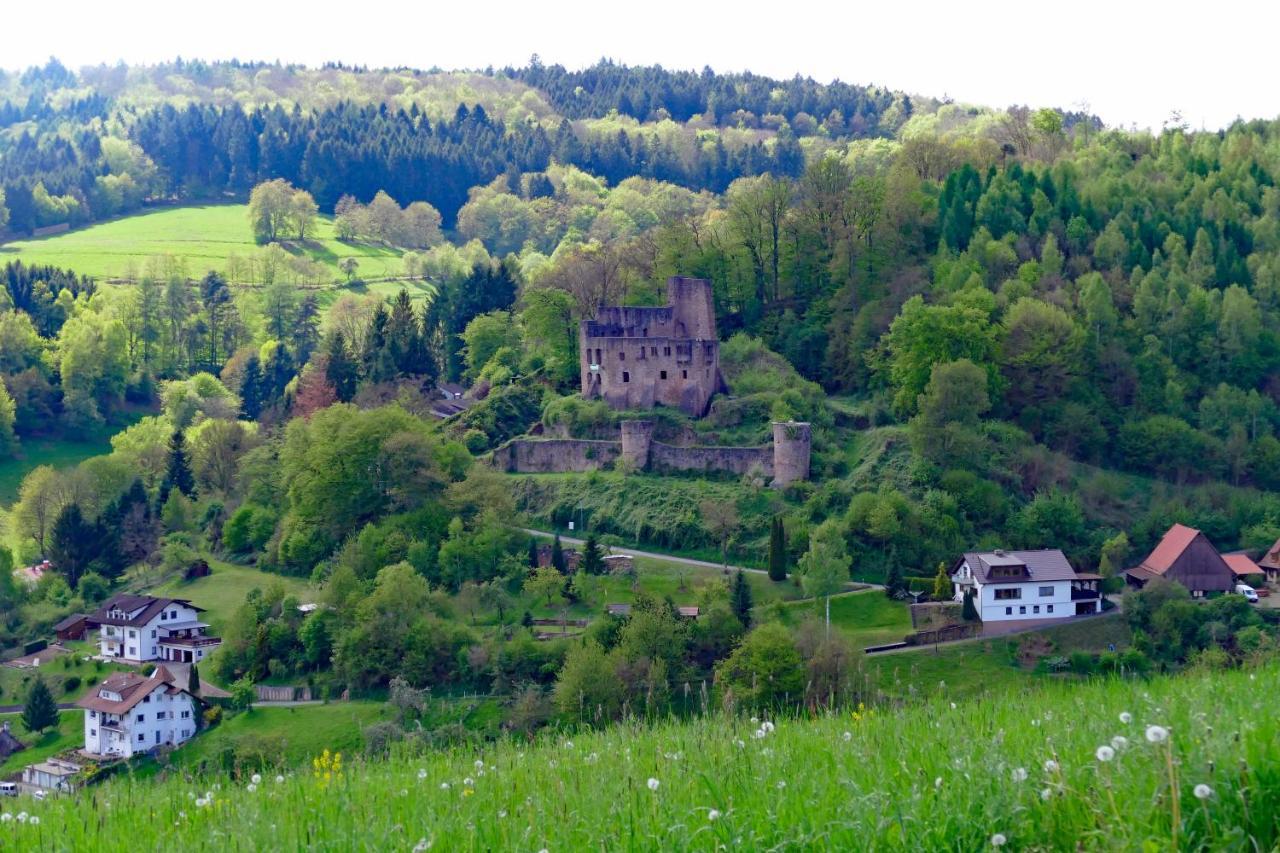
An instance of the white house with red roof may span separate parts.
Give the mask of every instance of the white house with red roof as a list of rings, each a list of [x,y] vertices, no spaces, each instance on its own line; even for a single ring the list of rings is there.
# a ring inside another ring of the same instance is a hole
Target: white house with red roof
[[[187,663],[199,663],[222,642],[220,637],[206,635],[208,625],[200,620],[202,609],[191,604],[189,600],[140,596],[121,593],[109,599],[87,620],[90,627],[97,630],[101,656],[136,663],[159,660]]]
[[[77,705],[84,709],[84,752],[96,756],[128,757],[166,745],[178,745],[190,739],[197,731],[198,700],[186,690],[176,685],[172,674],[161,665],[148,677],[135,672],[113,674],[78,701]]]
[[[975,607],[981,621],[1045,620],[1097,613],[1101,611],[1101,597],[1098,586],[1102,576],[1076,572],[1060,549],[978,552],[965,553],[953,566],[951,575],[956,601],[963,601],[966,592],[972,593]]]

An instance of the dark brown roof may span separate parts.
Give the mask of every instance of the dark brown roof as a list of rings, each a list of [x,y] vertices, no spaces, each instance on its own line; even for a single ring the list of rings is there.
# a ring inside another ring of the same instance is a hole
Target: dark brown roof
[[[1259,566],[1266,568],[1280,569],[1280,539],[1278,539],[1257,562]]]
[[[1061,550],[1055,549],[995,552],[966,552],[962,561],[967,562],[976,580],[981,583],[1030,583],[1078,579],[1076,573]],[[991,569],[994,565],[1012,567],[1025,566],[1027,575],[1020,577],[991,576]]]
[[[1201,532],[1197,530],[1180,524],[1174,524],[1167,532],[1151,553],[1139,566],[1155,574],[1163,575]]]
[[[121,593],[110,598],[90,618],[91,623],[99,625],[113,625],[133,627],[145,626],[159,613],[171,604],[180,604],[203,613],[203,608],[195,607],[189,600],[181,599],[159,598]],[[116,608],[128,614],[138,611],[132,618],[118,619],[107,615]]]
[[[53,626],[54,632],[68,629],[81,622],[87,619],[87,614],[72,614],[61,620]]]
[[[80,707],[108,714],[125,714],[158,688],[164,688],[169,695],[186,692],[173,684],[173,675],[164,667],[159,665],[149,678],[133,672],[118,673],[110,676],[100,684],[96,685],[76,703]],[[105,689],[121,696],[121,700],[117,701],[101,697],[100,692]]]

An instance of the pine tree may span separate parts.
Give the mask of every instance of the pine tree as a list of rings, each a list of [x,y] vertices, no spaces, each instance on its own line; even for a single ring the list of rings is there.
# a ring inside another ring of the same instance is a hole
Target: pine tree
[[[21,715],[22,724],[30,731],[38,734],[47,729],[58,725],[60,715],[56,704],[48,688],[42,678],[37,677],[30,690]]]
[[[195,492],[195,482],[185,444],[185,435],[180,429],[172,434],[169,445],[169,452],[168,463],[164,483],[168,488],[165,495],[166,499],[168,489],[176,488],[183,494],[189,497],[193,496]]]
[[[263,401],[263,380],[260,361],[257,354],[252,354],[246,361],[240,389],[241,405],[241,412],[244,417],[251,420],[256,420],[261,413]]]
[[[328,356],[326,366],[326,378],[333,387],[339,402],[349,402],[355,395],[359,379],[358,368],[350,355],[343,335],[335,330],[328,338],[326,350]]]
[[[787,576],[785,530],[781,516],[774,516],[771,522],[768,562],[769,576],[774,582],[784,581]]]
[[[528,553],[527,562],[530,570],[535,570],[539,567],[538,554],[539,550],[537,541],[534,537],[530,537],[528,545]]]
[[[974,601],[972,590],[966,590],[963,597],[962,614],[965,621],[975,621],[979,618]]]
[[[582,555],[581,568],[586,574],[593,575],[601,574],[604,568],[603,555],[594,533],[590,533],[587,538]]]
[[[938,571],[934,579],[933,596],[935,600],[942,601],[951,599],[953,596],[951,579],[945,568],[945,564],[940,562],[938,567]]]
[[[200,682],[197,664],[193,662],[190,666],[188,677],[187,691],[193,695],[198,695],[200,691]]]
[[[563,574],[567,574],[567,565],[561,541],[558,533],[554,539],[552,547],[551,557],[552,567]]]
[[[736,574],[730,590],[730,605],[733,612],[744,627],[750,628],[752,620],[753,599],[750,587],[743,572],[739,569]]]
[[[885,592],[889,597],[894,598],[907,591],[907,587],[900,564],[895,560],[891,560],[886,576],[885,585]]]

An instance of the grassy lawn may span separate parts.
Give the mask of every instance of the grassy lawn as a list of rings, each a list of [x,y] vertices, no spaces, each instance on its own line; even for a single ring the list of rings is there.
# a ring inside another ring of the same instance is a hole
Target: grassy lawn
[[[83,710],[65,710],[60,713],[59,724],[56,729],[48,729],[38,736],[30,733],[22,724],[20,714],[0,714],[0,719],[10,722],[12,734],[26,744],[27,748],[0,762],[0,777],[4,777],[34,763],[72,748],[82,747],[84,741]]]
[[[212,572],[209,576],[188,582],[177,576],[146,591],[152,595],[189,599],[197,606],[205,609],[204,618],[216,632],[226,625],[244,601],[247,594],[254,588],[265,589],[276,582],[283,585],[287,594],[297,595],[302,603],[306,603],[313,594],[306,580],[261,571],[251,567],[235,565],[210,559],[209,563]]]
[[[379,702],[352,701],[326,704],[280,707],[261,707],[229,717],[216,727],[204,731],[173,754],[174,763],[188,767],[215,761],[222,750],[245,738],[255,738],[269,742],[273,752],[281,757],[282,764],[289,766],[305,764],[325,749],[342,752],[345,757],[355,755],[363,746],[362,728],[387,718],[384,704]]]
[[[114,433],[110,432],[73,439],[61,438],[32,438],[21,442],[18,456],[0,460],[0,505],[7,506],[16,501],[23,478],[34,468],[40,465],[49,465],[57,469],[70,468],[90,457],[111,452],[110,436]]]
[[[899,641],[912,630],[908,606],[902,602],[891,600],[881,590],[866,590],[832,597],[830,603],[831,625],[843,633],[859,649],[880,644]],[[789,603],[782,610],[784,624],[795,627],[808,615],[822,622],[825,618],[825,603],[820,599]]]
[[[87,662],[82,658],[91,652],[88,643],[74,644],[74,651],[70,654],[59,656],[43,663],[40,667],[20,669],[0,665],[0,705],[11,705],[23,703],[32,684],[37,676],[43,679],[58,703],[71,702],[81,697],[90,687],[111,673],[126,668],[112,664],[97,662]],[[65,685],[73,679],[79,679],[79,683],[68,692]]]
[[[246,259],[258,250],[250,229],[247,204],[222,204],[159,209],[44,238],[18,241],[0,246],[0,263],[11,260],[69,267],[78,273],[109,280],[142,270],[148,257],[168,254],[186,261],[187,275],[196,279],[210,269],[225,271],[228,255],[236,254]],[[400,251],[383,246],[342,243],[336,239],[331,216],[319,217],[315,235],[304,247],[288,246],[292,254],[305,254],[326,267],[335,281],[346,281],[337,264],[349,256],[359,263],[357,275],[366,279],[401,275]]]

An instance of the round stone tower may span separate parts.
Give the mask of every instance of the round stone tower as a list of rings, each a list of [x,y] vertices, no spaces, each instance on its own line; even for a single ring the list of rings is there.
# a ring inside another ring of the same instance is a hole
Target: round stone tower
[[[811,447],[811,427],[808,422],[773,422],[774,488],[782,488],[796,480],[807,480],[809,475]]]
[[[643,470],[648,467],[654,422],[642,420],[622,420],[621,425],[621,440],[622,454],[621,459],[624,469],[631,471]]]

